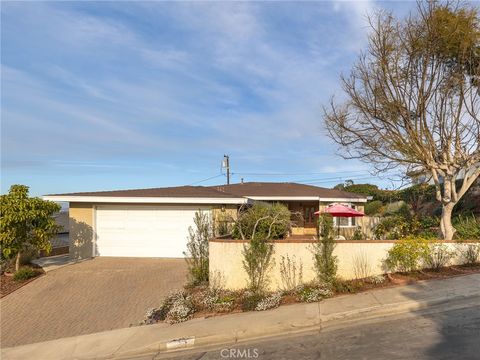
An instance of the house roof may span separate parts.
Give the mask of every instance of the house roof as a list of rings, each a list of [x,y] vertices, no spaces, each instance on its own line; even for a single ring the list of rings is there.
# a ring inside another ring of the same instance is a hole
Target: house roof
[[[215,186],[210,187],[219,191],[237,196],[250,197],[308,197],[331,198],[365,199],[362,195],[339,190],[320,187],[309,185],[288,182],[284,183],[268,182],[249,182],[243,183]]]
[[[110,191],[80,192],[57,194],[51,194],[45,196],[82,196],[121,197],[206,197],[231,198],[233,194],[228,194],[212,187],[198,186],[179,186],[177,187],[151,188],[143,189],[118,190]]]
[[[207,186],[187,186],[111,191],[82,192],[46,195],[45,199],[57,201],[110,202],[160,202],[185,203],[189,202],[200,203],[245,203],[248,199],[257,200],[321,200],[342,201],[351,200],[365,202],[366,198],[361,195],[333,189],[295,183],[251,182],[227,185]]]

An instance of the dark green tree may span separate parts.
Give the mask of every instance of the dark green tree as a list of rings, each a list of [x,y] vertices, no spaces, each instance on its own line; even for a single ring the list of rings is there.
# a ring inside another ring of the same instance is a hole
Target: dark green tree
[[[51,251],[51,246],[50,239],[58,232],[59,228],[52,216],[61,209],[60,205],[50,201],[46,201],[36,197],[29,197],[29,187],[22,185],[12,185],[8,194],[1,195],[0,241],[3,256],[8,259],[16,255],[15,269],[18,270],[20,266],[21,256],[23,252],[31,249],[38,250],[45,250],[47,253]]]

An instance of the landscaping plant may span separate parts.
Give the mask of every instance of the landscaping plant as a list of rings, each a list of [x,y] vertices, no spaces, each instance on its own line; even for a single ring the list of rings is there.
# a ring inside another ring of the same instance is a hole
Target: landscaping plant
[[[249,283],[248,287],[256,294],[265,290],[268,284],[268,272],[273,264],[273,255],[274,251],[273,244],[264,238],[258,237],[253,237],[244,247],[242,252],[243,256],[243,266],[248,275]]]
[[[297,296],[301,302],[316,302],[333,295],[333,292],[329,288],[325,287],[321,287],[313,285],[306,285],[300,286],[297,290]]]
[[[352,259],[352,263],[355,276],[356,279],[364,279],[369,277],[371,272],[371,265],[369,261],[369,256],[367,252],[365,251],[360,251],[353,255]]]
[[[385,263],[388,269],[392,271],[408,272],[417,270],[420,264],[420,260],[424,259],[427,255],[429,251],[428,241],[422,238],[409,237],[399,241],[388,251],[388,255]]]
[[[480,242],[476,243],[465,243],[459,244],[457,248],[463,260],[464,264],[468,265],[472,265],[477,263],[479,261],[480,253]]]
[[[457,231],[456,231],[455,235],[456,239],[463,240],[475,240],[480,239],[480,222],[474,215],[468,216],[463,216],[461,215],[454,219],[454,224]]]
[[[303,280],[303,265],[301,259],[297,267],[296,256],[294,254],[291,259],[288,255],[286,256],[281,256],[280,268],[280,272],[282,284],[282,289],[286,292],[290,292],[302,284]]]
[[[22,267],[14,273],[13,278],[16,281],[24,281],[37,276],[39,275],[39,271],[33,269],[29,267]]]
[[[329,214],[321,214],[319,217],[319,237],[312,247],[312,251],[314,263],[314,267],[317,276],[317,280],[321,283],[331,284],[335,280],[338,266],[338,261],[337,257],[333,255],[335,244],[333,236],[333,217]]]
[[[209,279],[209,241],[213,236],[213,226],[210,216],[206,213],[199,210],[195,213],[194,220],[194,227],[189,227],[189,233],[187,245],[187,251],[184,253],[188,268],[191,285],[198,285],[204,283],[208,283]]]
[[[249,281],[249,289],[255,293],[263,292],[266,288],[269,280],[268,273],[273,263],[273,258],[274,248],[271,240],[277,238],[284,237],[289,230],[291,225],[291,215],[287,207],[281,204],[275,204],[257,203],[240,214],[235,226],[236,231],[242,238],[250,240],[244,247],[242,252],[243,256],[243,266],[247,273]]]
[[[256,305],[255,308],[256,311],[262,311],[270,309],[277,308],[280,304],[282,297],[282,293],[280,292],[276,292],[274,293],[269,295],[260,300]]]
[[[8,259],[16,255],[15,270],[18,271],[20,267],[22,252],[34,250],[36,251],[43,250],[49,253],[51,249],[50,239],[59,231],[59,227],[52,216],[61,209],[60,205],[50,201],[46,201],[36,197],[29,197],[29,187],[22,185],[12,185],[7,195],[1,195],[0,212],[0,244],[3,256]]]
[[[423,256],[424,261],[427,268],[432,269],[438,271],[443,267],[447,266],[450,261],[455,255],[455,251],[449,249],[447,245],[439,243],[429,243],[428,246],[428,250]]]

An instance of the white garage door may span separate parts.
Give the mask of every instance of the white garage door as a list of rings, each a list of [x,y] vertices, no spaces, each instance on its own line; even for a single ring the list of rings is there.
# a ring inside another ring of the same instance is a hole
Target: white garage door
[[[174,205],[168,206],[105,205],[96,207],[96,256],[139,257],[184,257],[183,253],[186,249],[188,230],[189,226],[193,226],[194,213],[200,209],[208,211],[207,207]]]

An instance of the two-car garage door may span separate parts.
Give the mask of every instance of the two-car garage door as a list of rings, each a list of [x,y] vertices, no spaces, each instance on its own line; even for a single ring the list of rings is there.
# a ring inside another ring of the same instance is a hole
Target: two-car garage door
[[[96,238],[95,250],[96,256],[139,257],[182,257],[186,247],[189,226],[193,226],[193,220],[196,210],[208,210],[208,207],[173,205],[103,205],[97,207],[95,216]]]

